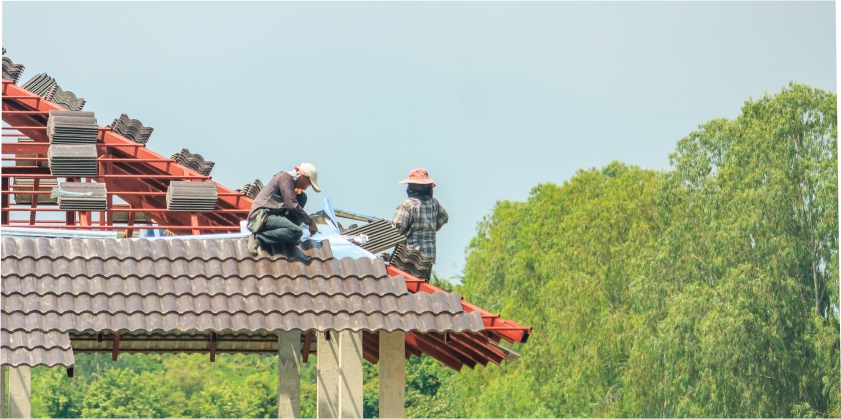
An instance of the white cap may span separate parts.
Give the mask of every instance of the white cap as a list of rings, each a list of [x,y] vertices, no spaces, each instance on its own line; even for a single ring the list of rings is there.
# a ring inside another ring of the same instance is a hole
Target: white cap
[[[301,163],[297,169],[302,173],[308,177],[315,192],[319,193],[321,192],[320,188],[317,183],[317,172],[316,168],[312,164],[306,163]]]

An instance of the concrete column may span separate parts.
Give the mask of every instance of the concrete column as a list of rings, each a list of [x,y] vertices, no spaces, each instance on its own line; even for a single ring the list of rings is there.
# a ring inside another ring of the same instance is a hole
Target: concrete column
[[[6,366],[1,364],[0,365],[0,418],[5,418],[6,416],[5,411],[6,413],[6,402],[5,379],[5,372]]]
[[[31,369],[27,366],[20,366],[18,367],[10,367],[9,382],[9,418],[31,418]]]
[[[333,331],[328,331],[319,333],[317,341],[317,418],[339,418],[339,400],[338,395],[339,391],[339,337],[337,332]]]
[[[380,331],[379,336],[379,418],[405,418],[405,333],[401,331],[390,332]]]
[[[300,418],[300,385],[301,331],[280,331],[279,336],[278,369],[278,418]]]
[[[341,418],[363,418],[363,394],[362,339],[361,332],[343,331],[339,333],[339,413]]]

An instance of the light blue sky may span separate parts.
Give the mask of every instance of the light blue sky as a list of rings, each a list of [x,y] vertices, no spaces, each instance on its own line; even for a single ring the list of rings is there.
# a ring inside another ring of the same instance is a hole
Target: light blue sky
[[[307,161],[317,165],[323,194],[312,196],[313,210],[325,196],[337,207],[389,218],[406,193],[398,182],[414,167],[426,167],[438,185],[436,195],[452,216],[439,235],[439,273],[449,276],[459,274],[476,225],[499,199],[523,200],[538,182],[563,183],[579,169],[605,165],[615,159],[647,168],[665,169],[676,141],[712,117],[735,117],[745,99],[776,92],[793,80],[836,92],[834,3],[272,3],[91,3],[3,2],[2,43],[11,59],[27,67],[20,83],[43,71],[56,78],[62,87],[85,98],[103,126],[123,112],[155,128],[148,147],[167,156],[185,147],[216,162],[212,177],[233,188]]]

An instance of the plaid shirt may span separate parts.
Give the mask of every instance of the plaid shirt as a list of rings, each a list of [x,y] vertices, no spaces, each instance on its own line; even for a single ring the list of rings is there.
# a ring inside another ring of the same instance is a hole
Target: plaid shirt
[[[426,257],[431,257],[434,263],[436,256],[436,233],[439,228],[448,222],[448,213],[434,197],[426,200],[411,197],[404,200],[397,208],[392,221],[393,226],[403,235],[407,237],[407,246],[412,249],[420,250]]]

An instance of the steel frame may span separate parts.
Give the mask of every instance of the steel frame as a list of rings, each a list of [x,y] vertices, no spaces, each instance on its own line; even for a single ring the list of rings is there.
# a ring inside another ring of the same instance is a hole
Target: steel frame
[[[241,230],[239,221],[245,217],[252,203],[252,199],[217,183],[218,200],[215,211],[195,213],[170,211],[166,208],[165,195],[170,180],[209,181],[211,177],[202,175],[146,148],[144,144],[138,144],[106,127],[99,126],[98,150],[99,176],[78,180],[104,182],[109,192],[105,211],[99,211],[101,223],[90,223],[91,213],[83,211],[66,211],[55,208],[44,208],[36,196],[50,193],[39,189],[40,185],[33,185],[31,189],[11,188],[13,178],[34,179],[36,183],[41,179],[60,179],[51,175],[48,169],[38,165],[43,161],[50,144],[45,131],[49,110],[66,110],[61,106],[35,95],[7,80],[3,80],[2,120],[10,126],[4,126],[3,131],[16,131],[21,134],[3,133],[4,137],[29,137],[33,142],[2,142],[3,161],[33,162],[36,166],[2,166],[2,198],[0,226],[25,226],[59,228],[81,228],[91,230],[124,230],[128,236],[141,229],[161,229],[175,235],[213,233]],[[127,223],[114,223],[114,212],[145,213],[155,222],[151,226],[135,226],[130,214]],[[37,214],[65,212],[65,226],[60,226],[53,220],[42,220]],[[10,203],[9,195],[31,195],[31,205],[18,205]],[[129,209],[115,209],[114,195],[129,204]],[[13,219],[10,214],[16,212],[29,213],[29,217]],[[35,157],[21,157],[24,153]]]

